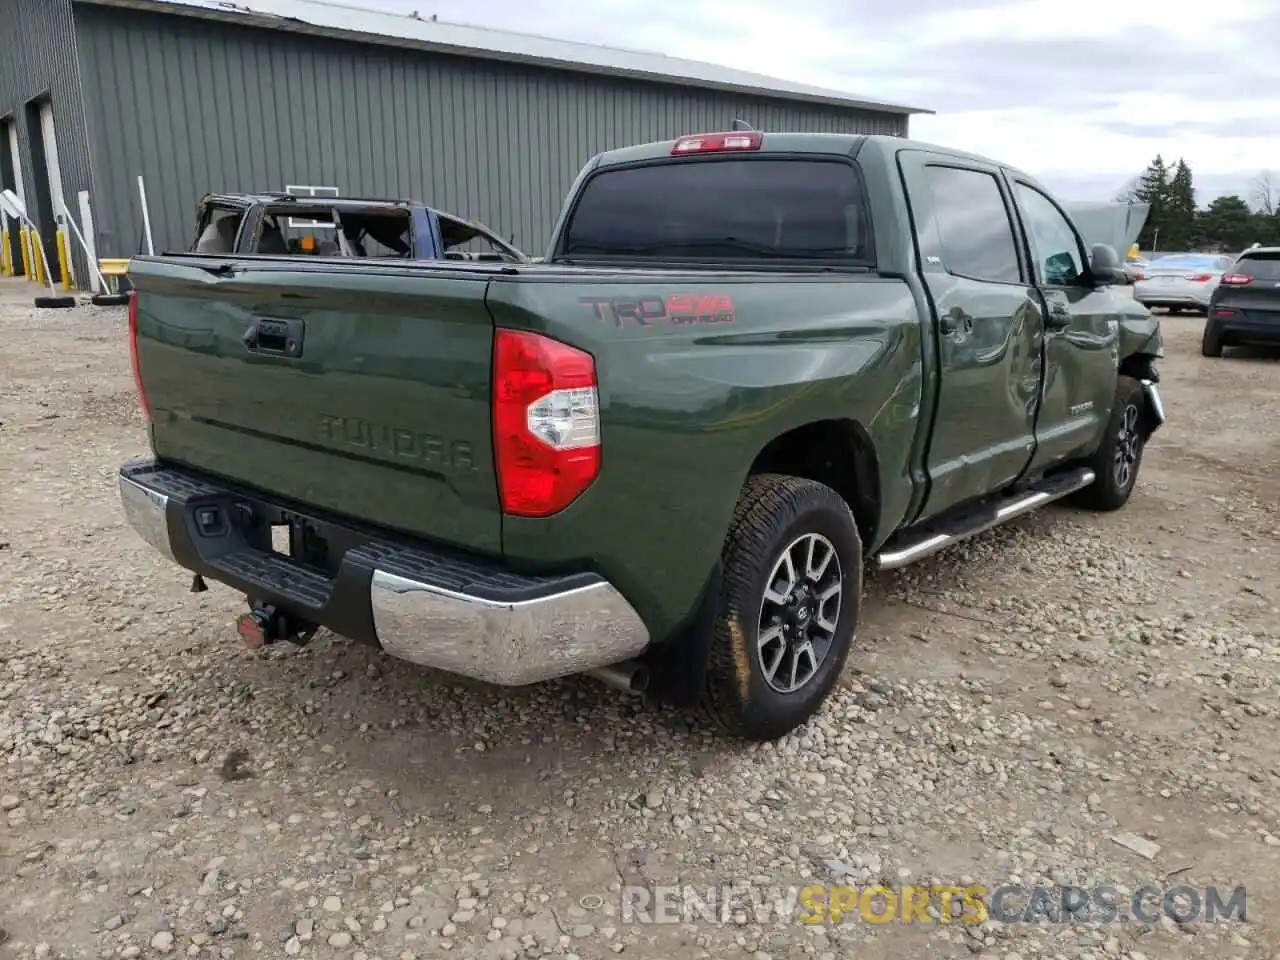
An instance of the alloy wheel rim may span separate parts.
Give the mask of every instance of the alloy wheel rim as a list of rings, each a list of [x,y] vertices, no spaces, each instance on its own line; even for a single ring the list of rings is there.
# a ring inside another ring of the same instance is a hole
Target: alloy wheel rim
[[[818,533],[808,533],[796,539],[783,551],[771,570],[759,613],[756,653],[763,677],[772,689],[783,694],[797,692],[813,679],[833,646],[842,606],[843,572],[839,555],[831,541]]]
[[[1135,404],[1129,403],[1124,408],[1115,446],[1113,472],[1117,487],[1127,489],[1134,479],[1141,450],[1141,438],[1138,430],[1139,412]]]

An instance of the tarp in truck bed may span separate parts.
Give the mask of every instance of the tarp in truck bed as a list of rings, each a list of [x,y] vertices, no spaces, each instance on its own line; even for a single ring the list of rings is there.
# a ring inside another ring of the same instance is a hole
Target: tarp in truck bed
[[[1100,243],[1109,245],[1123,258],[1131,246],[1136,243],[1149,213],[1149,205],[1144,203],[1106,202],[1069,202],[1062,204],[1083,234],[1086,242],[1091,245]]]

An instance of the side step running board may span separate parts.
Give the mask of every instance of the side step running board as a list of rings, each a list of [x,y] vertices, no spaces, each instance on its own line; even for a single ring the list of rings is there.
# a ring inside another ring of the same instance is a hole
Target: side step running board
[[[1013,496],[985,503],[927,525],[918,532],[912,531],[878,555],[878,568],[884,570],[897,569],[934,554],[953,544],[997,526],[1086,487],[1096,479],[1093,471],[1080,468],[1044,479],[1031,488]]]

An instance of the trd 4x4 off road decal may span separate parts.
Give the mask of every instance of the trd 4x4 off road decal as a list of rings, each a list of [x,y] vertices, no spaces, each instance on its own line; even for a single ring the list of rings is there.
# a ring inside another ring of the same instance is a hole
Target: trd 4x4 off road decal
[[[734,322],[734,305],[731,296],[723,293],[699,293],[694,294],[673,294],[665,298],[656,296],[622,297],[582,297],[579,302],[591,309],[598,320],[613,321],[619,328],[631,323],[645,326],[663,322],[680,325]]]

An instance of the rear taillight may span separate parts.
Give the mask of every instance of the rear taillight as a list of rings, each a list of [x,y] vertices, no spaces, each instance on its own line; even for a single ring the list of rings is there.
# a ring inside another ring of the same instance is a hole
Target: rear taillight
[[[743,132],[709,133],[682,137],[676,141],[671,151],[672,155],[683,155],[716,152],[729,152],[759,150],[762,144],[762,134],[757,131]]]
[[[1244,286],[1252,283],[1253,277],[1246,275],[1229,273],[1222,276],[1220,284],[1228,286]]]
[[[128,309],[128,331],[131,366],[136,389],[143,415],[149,422],[151,418],[149,406],[141,375],[139,358],[137,325],[138,295],[136,291],[132,291],[129,298]]]
[[[1183,278],[1192,282],[1202,283],[1210,281],[1212,278],[1212,274],[1188,274]]]
[[[595,362],[590,354],[549,338],[533,333],[500,329],[495,333],[493,391],[493,441],[499,491],[503,512],[513,516],[544,517],[560,511],[578,497],[595,480],[600,468],[600,423]]]
[[[1217,308],[1213,310],[1213,317],[1223,318],[1235,316],[1236,311],[1229,308]]]

